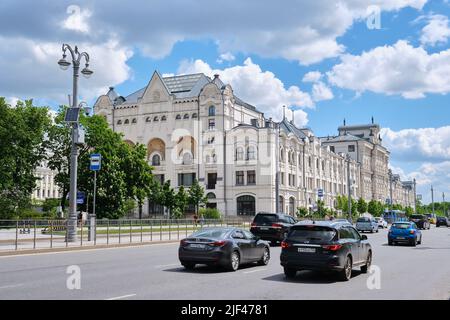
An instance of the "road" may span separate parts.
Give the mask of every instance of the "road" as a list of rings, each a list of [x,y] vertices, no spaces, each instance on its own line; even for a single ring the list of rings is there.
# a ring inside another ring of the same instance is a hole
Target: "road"
[[[374,255],[373,264],[379,267],[381,272],[380,289],[369,289],[366,284],[370,274],[361,274],[357,269],[353,273],[353,278],[348,282],[339,282],[333,277],[307,271],[300,272],[294,280],[285,280],[279,261],[280,247],[271,248],[272,257],[268,266],[244,266],[236,272],[229,272],[201,266],[192,271],[186,271],[180,265],[177,258],[178,243],[166,244],[155,244],[138,247],[99,249],[84,251],[52,253],[7,257],[0,257],[0,299],[183,299],[374,299],[450,299],[450,228],[433,228],[423,231],[423,244],[416,247],[398,246],[393,247],[387,246],[387,230],[382,230],[378,233],[367,235],[373,247]],[[68,290],[66,283],[68,277],[67,268],[72,265],[79,266],[81,273],[81,290]]]

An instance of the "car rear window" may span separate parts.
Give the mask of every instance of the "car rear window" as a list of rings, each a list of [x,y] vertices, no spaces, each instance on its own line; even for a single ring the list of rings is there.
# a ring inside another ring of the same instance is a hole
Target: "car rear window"
[[[206,229],[199,231],[193,233],[190,237],[196,238],[194,237],[203,238],[222,239],[231,231],[227,229]]]
[[[307,225],[309,226],[298,226],[292,227],[287,237],[289,240],[301,242],[308,241],[312,243],[325,243],[331,241],[336,235],[336,230],[328,227],[318,226],[313,226]]]
[[[411,218],[414,219],[421,219],[425,217],[422,215],[411,215]]]
[[[401,229],[406,229],[410,228],[411,224],[407,223],[394,223],[393,225],[392,223],[392,228]]]
[[[370,222],[370,218],[365,217],[363,218],[359,218],[358,217],[357,222]]]
[[[257,214],[255,217],[253,222],[258,224],[267,223],[271,223],[278,222],[279,220],[278,216],[275,214]]]

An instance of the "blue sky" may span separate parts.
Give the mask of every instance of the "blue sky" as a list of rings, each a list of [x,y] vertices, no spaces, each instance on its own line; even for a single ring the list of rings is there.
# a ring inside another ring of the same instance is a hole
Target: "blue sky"
[[[54,6],[33,7],[25,1],[4,1],[0,6],[0,43],[4,49],[0,54],[0,94],[13,102],[18,99],[34,98],[36,103],[54,108],[67,101],[66,94],[70,89],[70,75],[59,70],[56,65],[62,42],[77,43],[92,55],[91,66],[95,73],[91,80],[80,80],[81,98],[91,103],[110,86],[114,86],[117,92],[125,96],[145,86],[155,69],[164,74],[191,72],[219,73],[221,78],[232,85],[236,94],[256,106],[268,116],[280,117],[282,104],[296,110],[296,124],[310,126],[318,137],[335,134],[344,117],[349,124],[368,123],[372,117],[382,126],[385,145],[391,150],[391,166],[406,179],[417,178],[420,191],[429,202],[429,187],[432,183],[437,191],[450,193],[450,111],[449,107],[450,75],[449,25],[450,5],[448,1],[405,0],[377,1],[356,0],[340,1],[335,7],[325,0],[291,3],[282,8],[270,3],[258,6],[259,2],[230,1],[214,8],[206,0],[197,2],[173,0],[170,5],[184,9],[172,11],[161,1],[135,1],[131,5],[116,0],[106,4],[87,1],[62,1]],[[381,11],[380,28],[369,29],[366,22],[372,12],[367,8],[375,3]],[[14,13],[19,14],[30,23],[24,25],[14,20]],[[315,79],[306,81],[303,76],[315,71]],[[38,22],[33,18],[36,14],[42,17]]]

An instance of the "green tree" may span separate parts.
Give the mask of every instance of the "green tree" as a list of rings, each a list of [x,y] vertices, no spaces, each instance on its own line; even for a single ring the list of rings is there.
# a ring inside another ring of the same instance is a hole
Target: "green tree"
[[[371,200],[368,205],[368,213],[369,213],[373,216],[378,216],[378,210],[379,212],[378,205],[377,201],[373,200]]]
[[[5,99],[0,96],[0,218],[7,219],[20,215],[22,210],[31,208],[31,195],[36,185],[35,169],[45,158],[45,150],[42,145],[47,130],[51,121],[47,108],[33,106],[32,101],[18,102],[14,108],[6,103]]]
[[[363,213],[367,212],[368,208],[367,202],[361,197],[361,199],[360,197],[357,204],[357,208],[359,213]]]
[[[195,207],[195,211],[198,215],[198,210],[201,205],[206,205],[206,204],[208,200],[207,196],[205,194],[204,188],[200,185],[196,179],[195,179],[188,192],[189,196],[189,203],[194,205]]]
[[[175,208],[177,204],[176,199],[176,195],[174,190],[170,185],[170,180],[167,180],[167,181],[163,183],[161,190],[160,204],[164,206],[169,210],[169,214],[172,214],[173,209]]]
[[[323,200],[317,200],[317,213],[319,216],[320,217],[324,218],[326,214],[325,205],[325,204]]]
[[[177,217],[178,218],[180,218],[184,216],[184,213],[187,206],[189,202],[189,195],[186,191],[184,187],[185,186],[180,186],[179,190],[178,191],[175,196],[176,208],[178,209],[179,213]]]
[[[298,218],[306,217],[309,213],[308,209],[303,207],[298,207],[297,210],[296,214]]]

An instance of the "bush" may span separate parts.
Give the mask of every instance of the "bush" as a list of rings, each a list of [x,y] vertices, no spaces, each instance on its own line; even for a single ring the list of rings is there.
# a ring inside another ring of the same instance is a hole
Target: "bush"
[[[304,217],[308,215],[309,213],[308,209],[303,207],[298,207],[296,213],[298,218]]]
[[[60,204],[60,199],[48,198],[49,199],[45,199],[42,205],[42,210],[45,212],[49,212],[53,211],[54,208],[56,213],[56,209]]]
[[[204,217],[206,219],[219,219],[221,218],[221,214],[217,209],[213,208],[200,208],[199,213],[199,215]]]

